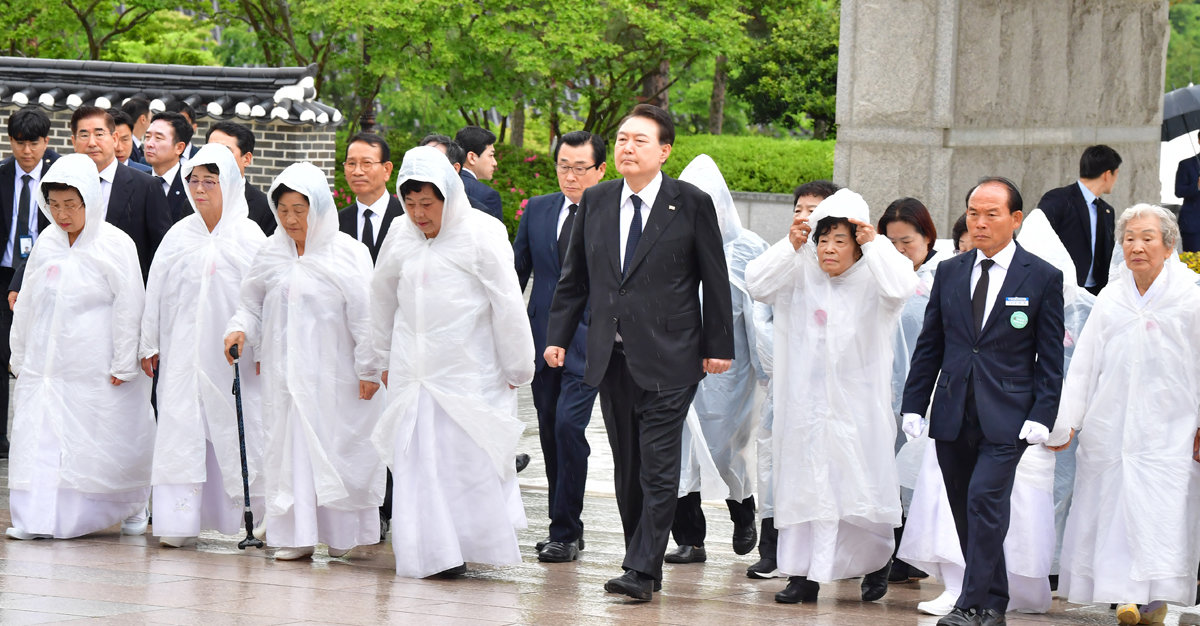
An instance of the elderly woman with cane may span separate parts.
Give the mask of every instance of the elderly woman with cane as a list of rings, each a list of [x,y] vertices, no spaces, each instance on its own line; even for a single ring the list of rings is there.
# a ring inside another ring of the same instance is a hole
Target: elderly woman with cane
[[[264,528],[268,544],[278,547],[276,560],[294,560],[313,556],[315,543],[327,543],[330,557],[344,557],[353,547],[379,542],[379,508],[384,492],[385,468],[367,442],[378,418],[382,399],[376,398],[382,367],[370,340],[369,286],[372,267],[368,248],[338,230],[338,220],[324,172],[308,162],[288,166],[275,180],[268,195],[280,226],[259,251],[242,281],[240,306],[226,328],[225,353],[235,343],[243,353],[247,342],[254,348],[262,366],[263,426],[266,436],[263,464],[266,510]]]
[[[149,495],[150,466],[155,427],[150,405],[150,380],[138,375],[137,343],[144,298],[136,247],[126,234],[104,221],[102,194],[94,163],[84,154],[64,156],[53,165],[37,189],[39,207],[54,224],[38,240],[28,259],[23,290],[15,308],[11,334],[11,369],[17,375],[9,479],[12,525],[5,534],[12,539],[71,538],[103,530],[142,510]]]
[[[237,308],[240,282],[266,238],[256,224],[248,219],[243,180],[231,150],[220,144],[206,145],[182,166],[187,196],[195,211],[173,226],[159,246],[150,271],[141,337],[142,368],[149,377],[158,369],[158,424],[152,477],[154,532],[163,546],[180,547],[194,542],[202,529],[214,529],[224,534],[237,533],[243,515],[239,444],[231,386],[233,373],[217,349],[222,346],[225,327]],[[262,483],[260,469],[262,453],[261,407],[257,376],[248,376],[241,385],[247,417],[249,471],[259,517],[262,511]],[[253,351],[245,357],[253,363]]]

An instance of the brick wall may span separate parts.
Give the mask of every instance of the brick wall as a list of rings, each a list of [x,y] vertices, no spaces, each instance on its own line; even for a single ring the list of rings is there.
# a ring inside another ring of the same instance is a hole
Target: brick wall
[[[299,125],[288,124],[278,120],[264,121],[258,120],[236,120],[240,123],[248,125],[255,134],[256,142],[252,164],[246,171],[248,183],[266,192],[274,178],[288,165],[302,161],[310,161],[326,173],[329,184],[333,184],[333,169],[337,163],[335,130],[333,126]],[[74,153],[70,138],[69,122],[72,112],[69,108],[56,111],[46,111],[51,120],[51,132],[49,138],[49,147],[62,155]],[[204,137],[208,129],[216,121],[203,116],[198,122],[197,134],[193,139],[193,145],[200,146],[204,144]],[[8,104],[0,105],[0,133],[6,126],[8,116],[18,108]],[[0,160],[12,154],[7,140],[0,142]]]

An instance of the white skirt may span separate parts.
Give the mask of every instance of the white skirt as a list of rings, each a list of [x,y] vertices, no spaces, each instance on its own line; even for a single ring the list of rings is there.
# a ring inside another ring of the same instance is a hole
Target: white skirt
[[[404,418],[417,420],[406,450],[402,446],[398,435],[393,466],[393,491],[391,533],[397,576],[423,578],[469,562],[496,565],[512,565],[522,563],[516,530],[525,528],[527,523],[516,477],[502,482],[485,451],[422,389],[418,394],[417,405],[408,411],[417,413]]]
[[[150,495],[149,487],[111,493],[86,493],[58,486],[60,445],[51,428],[44,428],[38,438],[38,449],[34,457],[34,481],[29,490],[10,489],[10,510],[13,528],[30,533],[51,535],[56,538],[73,538],[100,531],[120,523],[130,516],[143,510]]]
[[[206,482],[198,484],[166,484],[153,486],[153,535],[161,537],[197,537],[202,530],[211,529],[226,535],[240,534],[244,512],[244,496],[232,498],[225,492],[222,475],[211,442],[206,441]],[[265,500],[261,497],[253,497],[251,502],[255,520],[262,520]]]
[[[1018,468],[1010,501],[1010,523],[1004,546],[1010,600],[1008,610],[1043,613],[1049,610],[1052,600],[1048,581],[1055,543],[1053,491],[1053,452],[1036,445],[1026,451]],[[936,446],[931,443],[926,448],[897,558],[923,570],[943,583],[948,590],[960,591],[965,562],[936,453]]]
[[[380,523],[378,507],[374,506],[348,511],[316,505],[316,493],[311,461],[305,439],[299,431],[301,426],[293,421],[292,453],[293,505],[281,515],[268,515],[265,520],[268,544],[274,547],[311,547],[321,542],[336,550],[348,550],[359,545],[372,545],[380,542]],[[362,445],[371,445],[364,441]]]
[[[780,572],[790,576],[805,576],[812,581],[823,583],[860,576],[879,570],[889,561],[894,549],[894,529],[890,524],[854,523],[844,520],[834,521],[818,520],[779,528],[777,562]]]

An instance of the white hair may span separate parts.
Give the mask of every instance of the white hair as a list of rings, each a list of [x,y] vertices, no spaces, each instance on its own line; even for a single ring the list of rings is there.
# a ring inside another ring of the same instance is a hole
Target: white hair
[[[1179,240],[1180,233],[1177,221],[1173,213],[1157,205],[1142,203],[1126,209],[1121,215],[1117,222],[1115,230],[1118,244],[1124,239],[1124,232],[1129,221],[1145,217],[1157,217],[1160,223],[1160,232],[1164,245],[1169,248],[1174,248]]]

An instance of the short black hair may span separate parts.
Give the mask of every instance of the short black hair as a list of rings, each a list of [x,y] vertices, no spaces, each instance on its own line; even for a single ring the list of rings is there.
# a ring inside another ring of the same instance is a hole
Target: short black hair
[[[560,147],[565,144],[574,147],[578,147],[587,144],[591,145],[593,153],[593,166],[597,167],[606,161],[606,143],[602,137],[587,131],[580,130],[569,132],[562,135],[554,150],[554,160],[557,164]]]
[[[957,250],[962,236],[967,233],[966,215],[964,212],[955,222],[952,228],[952,237],[954,249]]]
[[[72,135],[76,133],[78,124],[81,120],[96,116],[103,117],[107,128],[110,133],[115,131],[115,122],[112,116],[107,110],[97,107],[89,105],[81,105],[73,112],[70,122],[70,127]]]
[[[856,233],[857,235],[857,226],[845,217],[828,216],[821,219],[813,230],[812,237],[814,242],[819,241],[820,237],[826,235],[834,228],[839,225],[844,225],[848,227],[851,239],[857,247]]]
[[[134,124],[132,120],[122,109],[113,107],[108,110],[109,114],[113,117],[115,126],[127,126],[132,132]]]
[[[1111,147],[1102,144],[1088,147],[1081,156],[1079,167],[1079,175],[1081,179],[1091,179],[1098,178],[1108,171],[1114,171],[1118,169],[1122,162],[1120,155]]]
[[[793,206],[802,196],[812,196],[824,199],[830,197],[840,189],[839,185],[827,180],[818,180],[802,184],[796,187],[793,191]]]
[[[208,141],[214,131],[218,131],[235,138],[239,150],[243,153],[253,153],[255,145],[255,137],[253,131],[247,126],[231,121],[220,121],[209,128],[206,134],[205,140]]]
[[[436,133],[432,133],[427,135],[418,142],[418,147],[431,146],[444,146],[448,160],[454,165],[463,166],[465,162],[466,152],[459,143],[455,141],[448,136]]]
[[[431,182],[414,179],[408,179],[398,187],[398,194],[401,199],[412,193],[420,192],[427,186],[431,187],[436,197],[440,200],[444,201],[444,196],[439,188]]]
[[[203,167],[207,171],[212,174],[220,176],[220,169],[218,165],[214,163],[202,163],[198,165],[197,164],[196,168]],[[195,172],[195,168],[193,168],[192,172]],[[189,178],[190,180],[190,173]]]
[[[360,132],[349,138],[347,142],[347,150],[351,144],[358,142],[365,143],[379,149],[381,153],[381,162],[390,162],[391,158],[390,149],[385,139],[377,134],[366,132]]]
[[[190,104],[183,100],[171,100],[165,104],[165,111],[168,112],[178,113],[184,115],[191,125],[196,122],[196,113],[194,109]]]
[[[927,239],[927,254],[932,253],[937,236],[936,227],[928,210],[920,200],[909,197],[894,200],[886,209],[878,221],[877,232],[886,236],[888,225],[894,222],[902,222],[910,224],[919,234]]]
[[[84,200],[80,191],[75,187],[66,183],[58,182],[45,182],[41,185],[43,197],[48,198],[50,192],[55,190],[59,192],[69,190],[75,191],[82,203]]]
[[[980,179],[968,192],[965,199],[965,205],[969,209],[969,200],[974,191],[984,184],[998,184],[1006,188],[1008,195],[1008,200],[1007,207],[1010,213],[1018,212],[1023,210],[1023,200],[1017,185],[1008,178],[999,176],[989,176]]]
[[[449,136],[437,133],[429,133],[418,142],[417,146],[421,147],[433,145],[439,145],[448,146],[452,140]]]
[[[182,143],[186,144],[190,142],[194,132],[187,120],[182,114],[174,112],[167,111],[155,114],[151,120],[152,123],[161,120],[166,122],[172,127],[174,136],[173,143]]]
[[[289,192],[294,192],[298,193],[306,199],[311,204],[311,202],[306,194],[298,190],[293,189],[284,184],[279,184],[271,193],[271,201],[272,205],[277,205],[282,195]]]
[[[658,127],[658,140],[660,145],[674,144],[675,132],[673,119],[669,113],[661,108],[647,103],[643,103],[635,106],[621,121],[619,127],[631,118],[640,117],[647,118],[655,122]]]
[[[488,146],[495,144],[496,140],[496,135],[490,130],[477,126],[468,126],[459,130],[454,139],[464,150],[467,154],[474,153],[481,156]]]
[[[144,115],[150,116],[150,101],[144,97],[136,96],[129,99],[121,105],[121,109],[125,114],[129,116],[132,122],[136,123],[137,119]]]
[[[27,106],[16,111],[9,116],[7,126],[8,136],[17,141],[33,141],[48,137],[50,130],[50,118],[37,106]]]

